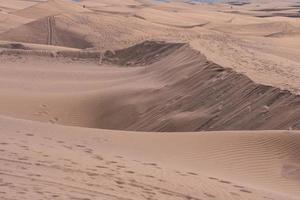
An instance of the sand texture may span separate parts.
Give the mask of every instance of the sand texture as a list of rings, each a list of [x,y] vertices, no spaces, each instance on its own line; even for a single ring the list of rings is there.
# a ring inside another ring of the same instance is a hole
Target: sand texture
[[[235,2],[211,4],[199,3],[189,3],[179,0],[166,3],[149,0],[84,0],[77,2],[66,0],[0,0],[0,199],[7,200],[144,200],[300,200],[300,7],[300,3],[293,1],[252,1],[248,3]]]

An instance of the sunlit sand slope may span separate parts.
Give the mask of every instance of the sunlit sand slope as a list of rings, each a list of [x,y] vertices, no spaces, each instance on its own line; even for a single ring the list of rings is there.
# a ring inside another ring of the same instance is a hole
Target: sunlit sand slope
[[[284,199],[299,199],[299,156],[300,142],[299,132],[270,131],[256,132],[214,132],[192,133],[167,133],[163,134],[151,133],[118,132],[106,130],[99,130],[56,126],[33,122],[0,117],[1,129],[0,135],[1,167],[0,171],[1,191],[1,197],[9,199],[45,199],[49,198],[70,199],[196,199],[246,199],[250,200],[271,199],[277,200]]]

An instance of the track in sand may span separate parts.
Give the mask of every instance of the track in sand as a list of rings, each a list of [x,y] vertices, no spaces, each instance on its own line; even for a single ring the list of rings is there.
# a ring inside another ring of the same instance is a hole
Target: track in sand
[[[48,35],[47,44],[50,45],[54,45],[53,40],[54,30],[53,26],[54,27],[55,20],[54,16],[50,16],[46,18],[48,19],[47,20],[48,26],[47,24],[48,31]]]

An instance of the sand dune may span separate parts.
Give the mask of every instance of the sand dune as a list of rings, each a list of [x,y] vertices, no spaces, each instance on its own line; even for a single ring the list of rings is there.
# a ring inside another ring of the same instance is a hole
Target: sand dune
[[[16,0],[10,1],[4,0],[0,0],[1,10],[3,12],[12,12],[17,10],[24,9],[28,7],[32,6],[40,2],[42,2],[42,0],[41,1],[35,0],[37,1],[30,1]]]
[[[16,28],[3,33],[2,34],[1,38],[4,40],[23,42],[29,43],[44,44],[54,45],[61,46],[77,48],[85,48],[92,47],[92,44],[82,37],[85,37],[79,33],[68,31],[67,29],[63,29],[60,23],[60,18],[58,17],[51,16],[49,17],[43,18],[24,25]],[[67,26],[66,21],[64,21],[63,26]],[[24,38],[24,34],[28,36]]]
[[[114,200],[162,200],[166,199],[201,200],[299,200],[300,192],[300,116],[300,36],[300,21],[293,16],[298,8],[297,2],[263,0],[244,4],[233,3],[199,4],[177,0],[168,3],[149,0],[85,0],[81,1],[57,0],[14,0],[0,1],[0,199],[9,200],[27,199],[32,200],[48,199],[87,200],[101,199]]]
[[[291,92],[268,86],[256,84],[247,77],[209,61],[197,51],[191,49],[188,45],[151,42],[145,42],[127,49],[117,51],[112,55],[107,52],[102,57],[103,66],[98,66],[100,55],[90,53],[92,59],[75,62],[70,59],[83,57],[74,52],[68,55],[66,51],[56,53],[57,59],[42,57],[35,57],[39,60],[29,60],[23,56],[3,56],[1,79],[2,90],[6,91],[1,99],[1,110],[5,115],[41,121],[49,121],[62,124],[99,128],[146,131],[189,131],[212,130],[241,130],[264,129],[299,129],[299,96],[292,94]],[[19,63],[28,63],[28,68],[18,67]],[[21,87],[26,93],[19,93]],[[79,66],[74,70],[72,66]],[[49,105],[45,109],[42,105]],[[72,97],[72,102],[67,101]],[[281,118],[283,114],[287,118]],[[12,54],[12,50],[7,53]],[[71,58],[62,58],[66,56]]]
[[[44,17],[56,15],[61,13],[76,12],[78,13],[83,12],[88,12],[88,9],[85,9],[81,6],[74,4],[73,3],[61,0],[50,0],[48,1],[33,5],[34,6],[29,7],[13,12],[14,15],[16,15],[28,18],[35,19],[39,19]]]
[[[6,13],[4,14],[0,13],[0,33],[8,30],[30,22],[30,19],[19,17],[14,15],[6,14]]]
[[[178,27],[183,27],[190,28],[199,26],[203,26],[209,23],[210,22],[202,19],[201,18],[201,14],[200,16],[195,13],[179,13],[175,11],[171,12],[165,11],[161,11],[157,9],[147,8],[143,9],[140,9],[137,13],[136,11],[136,16],[137,16],[143,19],[156,23],[161,24]]]
[[[43,18],[5,32],[0,34],[0,38],[3,40],[42,44],[48,44],[50,39],[52,40],[52,45],[63,46],[85,49],[85,48],[96,47],[102,49],[115,49],[124,48],[147,39],[153,38],[166,37],[172,33],[176,38],[177,33],[175,30],[169,29],[161,25],[153,24],[133,16],[131,17],[116,15],[109,15],[101,13],[97,15],[93,14],[86,14],[82,15],[73,13],[74,14],[64,14]],[[124,23],[128,23],[128,26],[124,27]],[[122,30],[122,34],[117,30]]]
[[[118,132],[57,126],[50,125],[1,117],[1,157],[2,169],[0,173],[4,197],[20,199],[54,198],[69,199],[146,199],[150,198],[163,199],[299,199],[299,180],[296,175],[287,176],[288,172],[300,170],[291,163],[299,163],[299,132],[281,132],[275,131],[253,132],[204,132],[200,134],[196,133],[167,133],[163,134],[151,133]]]
[[[233,32],[236,34],[258,35],[268,37],[273,37],[277,35],[281,35],[287,34],[291,32],[296,32],[297,28],[286,22],[272,22],[270,23],[264,23],[245,25],[240,25],[226,26],[217,28],[217,30],[223,31],[228,33]]]

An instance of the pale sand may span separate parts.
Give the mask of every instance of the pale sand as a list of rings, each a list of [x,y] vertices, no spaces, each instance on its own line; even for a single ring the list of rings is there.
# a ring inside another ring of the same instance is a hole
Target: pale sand
[[[295,3],[266,0],[243,6],[234,6],[226,4],[209,5],[205,4],[194,5],[178,1],[171,3],[159,3],[147,0],[87,0],[77,3],[61,0],[38,1],[0,0],[0,199],[79,199],[83,200],[102,199],[139,199],[250,200],[268,199],[279,200],[300,200],[300,132],[290,129],[300,129],[300,25],[299,18],[276,16],[263,18],[258,16],[283,14],[294,15],[299,9]]]
[[[45,199],[49,198],[70,199],[149,199],[283,199],[299,199],[299,173],[293,175],[293,171],[299,170],[299,166],[291,164],[299,162],[299,151],[300,145],[299,132],[274,131],[252,132],[216,132],[190,133],[148,133],[126,132],[77,128],[50,125],[33,122],[1,117],[1,173],[1,196],[10,199]]]

